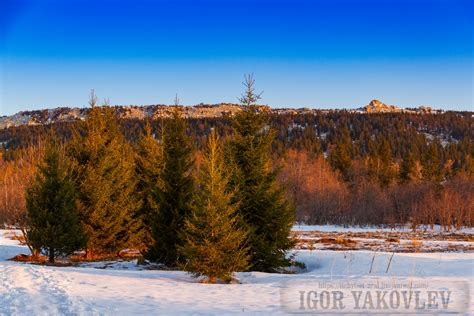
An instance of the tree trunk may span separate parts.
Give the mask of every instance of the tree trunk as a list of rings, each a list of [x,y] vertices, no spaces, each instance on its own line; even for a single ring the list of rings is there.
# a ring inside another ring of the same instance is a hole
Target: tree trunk
[[[32,252],[32,257],[33,261],[39,261],[40,257],[40,251],[37,249],[33,249]]]
[[[30,251],[32,255],[33,260],[37,260],[39,259],[40,251],[39,249],[35,249],[31,243],[28,237],[27,229],[26,226],[21,226],[20,229],[24,238],[26,244]]]
[[[209,283],[214,284],[216,283],[216,277],[214,276],[209,276]]]
[[[92,249],[88,248],[86,248],[85,253],[85,258],[89,260],[93,258],[93,253]]]
[[[49,250],[49,263],[54,263],[55,261],[55,251],[53,247],[50,247]]]

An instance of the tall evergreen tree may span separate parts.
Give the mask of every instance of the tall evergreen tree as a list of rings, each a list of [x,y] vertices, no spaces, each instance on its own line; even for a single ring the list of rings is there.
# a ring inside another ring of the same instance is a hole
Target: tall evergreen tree
[[[295,244],[289,237],[294,220],[294,210],[285,198],[284,189],[276,183],[277,171],[272,169],[271,159],[269,154],[274,137],[274,133],[267,128],[267,117],[260,110],[256,103],[261,96],[255,93],[253,76],[246,76],[244,84],[247,89],[240,100],[244,109],[236,115],[233,121],[235,137],[230,143],[230,161],[236,165],[236,170],[232,182],[239,189],[236,198],[239,202],[239,213],[242,218],[243,225],[249,232],[250,262],[252,269],[260,271],[276,271],[291,264],[291,260],[287,256],[287,252]]]
[[[341,141],[341,142],[337,143],[330,152],[329,157],[329,162],[333,169],[339,171],[342,177],[345,181],[349,181],[351,177],[350,173],[352,162],[350,155],[349,149],[349,145],[345,142]]]
[[[369,152],[369,174],[376,178],[382,187],[388,187],[396,175],[392,167],[392,151],[390,147],[390,143],[384,138],[382,138],[375,152]]]
[[[442,180],[441,162],[440,161],[437,143],[433,142],[428,145],[427,150],[423,152],[421,161],[422,165],[422,171],[423,179],[428,181],[439,182]]]
[[[404,184],[410,182],[416,178],[416,163],[413,157],[412,153],[409,152],[408,154],[404,156],[401,166],[399,174],[400,183]]]
[[[132,247],[137,245],[136,234],[140,227],[135,219],[141,202],[136,195],[136,186],[135,165],[130,146],[125,140],[119,128],[118,122],[114,112],[110,107],[96,107],[96,94],[92,93],[90,102],[91,108],[86,118],[83,131],[75,130],[68,152],[73,164],[74,178],[78,192],[78,203],[80,218],[88,237],[86,256],[91,257],[95,252],[106,253],[117,252],[126,247]]]
[[[334,170],[339,172],[345,181],[351,181],[352,155],[353,149],[350,130],[346,126],[342,126],[341,128],[337,129],[332,132],[334,145],[330,147],[328,160],[333,169]]]
[[[64,163],[64,157],[58,141],[51,132],[46,148],[44,160],[38,167],[36,175],[26,194],[27,220],[28,224],[27,237],[35,249],[40,249],[44,252],[48,252],[49,262],[53,263],[57,255],[68,255],[86,245],[86,237],[79,222],[75,198],[75,190],[73,181],[71,177],[70,171]]]
[[[162,186],[162,182],[160,177],[163,167],[163,150],[161,145],[152,133],[152,129],[149,121],[147,121],[145,127],[145,132],[139,140],[136,155],[136,173],[138,178],[137,191],[142,200],[141,206],[137,215],[137,219],[140,225],[137,238],[140,242],[138,247],[144,254],[153,243],[153,238],[151,230],[151,224],[158,208],[158,193]]]
[[[183,235],[184,245],[179,248],[181,255],[187,260],[180,266],[197,277],[202,276],[207,276],[210,283],[215,283],[216,279],[231,281],[233,272],[248,269],[248,249],[244,248],[244,243],[247,233],[240,227],[237,212],[237,205],[233,203],[234,191],[229,189],[230,172],[224,161],[223,153],[217,133],[213,131],[209,137],[199,180],[201,191],[197,197],[197,202],[190,217],[185,222]]]
[[[154,243],[148,253],[148,258],[155,261],[168,265],[174,265],[179,262],[177,248],[183,244],[179,234],[184,222],[191,212],[191,205],[193,201],[194,187],[194,182],[191,173],[191,169],[193,165],[191,142],[189,137],[186,133],[187,125],[185,120],[182,116],[181,109],[176,105],[170,119],[166,121],[165,126],[163,149],[163,169],[160,175],[162,186],[158,192],[158,210],[152,222],[152,232]]]

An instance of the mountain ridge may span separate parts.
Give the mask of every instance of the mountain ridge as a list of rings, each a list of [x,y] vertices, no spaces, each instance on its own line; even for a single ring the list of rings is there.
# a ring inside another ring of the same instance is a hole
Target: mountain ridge
[[[89,108],[69,107],[59,107],[57,108],[25,111],[21,111],[9,116],[0,116],[0,129],[8,128],[13,126],[32,125],[43,125],[58,122],[63,122],[79,120],[84,120]],[[403,108],[392,105],[388,105],[378,100],[372,100],[369,104],[364,107],[353,109],[330,109],[296,108],[272,108],[267,105],[259,105],[260,111],[279,114],[320,113],[338,111],[346,111],[360,113],[396,113],[403,112],[425,114],[435,114],[445,112],[442,110],[433,110],[431,107],[421,106],[417,108]],[[157,105],[115,105],[110,107],[114,108],[120,118],[127,119],[137,119],[170,117],[174,105],[155,104]],[[182,106],[184,117],[189,118],[210,118],[228,116],[232,116],[242,110],[242,105],[230,103],[206,104],[201,103],[196,105]]]

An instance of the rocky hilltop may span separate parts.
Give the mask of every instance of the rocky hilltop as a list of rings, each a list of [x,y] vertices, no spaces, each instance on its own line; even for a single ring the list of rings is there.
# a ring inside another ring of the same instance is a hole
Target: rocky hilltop
[[[373,100],[364,108],[367,113],[396,112],[401,112],[404,110],[394,105],[387,105],[384,103],[378,100]]]
[[[16,126],[27,125],[40,125],[58,122],[64,122],[84,119],[89,109],[87,108],[74,108],[62,107],[60,108],[19,112],[13,115],[0,117],[0,129]],[[186,118],[210,118],[228,116],[232,116],[243,109],[239,104],[223,103],[219,104],[202,104],[191,106],[183,106],[183,113]],[[132,105],[130,106],[112,106],[120,118],[129,119],[143,119],[148,117],[154,119],[170,116],[174,106],[160,105],[150,105],[138,106]],[[426,113],[437,113],[441,110],[433,110],[428,107],[424,107],[409,109],[404,109],[391,105],[387,105],[380,101],[376,100],[372,100],[367,106],[354,110],[347,110],[362,113],[382,113],[403,112]],[[322,110],[306,108],[271,108],[265,105],[259,106],[261,111],[269,112],[275,114],[306,114],[308,113],[319,114],[338,110]]]
[[[64,107],[60,108],[30,111],[22,111],[10,116],[6,116],[0,117],[0,129],[12,126],[29,125],[37,125],[78,120],[84,120],[90,108],[71,108]],[[146,105],[144,106],[112,106],[116,112],[119,118],[128,119],[144,119],[148,117],[154,119],[171,116],[173,106],[161,105]],[[221,117],[227,115],[231,116],[241,110],[241,106],[236,104],[227,104],[223,103],[214,105],[206,105],[202,104],[193,106],[183,106],[183,113],[184,117],[189,118]],[[270,109],[265,106],[261,106],[262,111]]]
[[[421,106],[417,108],[403,108],[393,105],[388,105],[378,100],[373,99],[367,106],[357,109],[361,112],[370,113],[390,113],[405,112],[422,113],[426,114],[443,112],[440,110],[434,110],[428,106]]]

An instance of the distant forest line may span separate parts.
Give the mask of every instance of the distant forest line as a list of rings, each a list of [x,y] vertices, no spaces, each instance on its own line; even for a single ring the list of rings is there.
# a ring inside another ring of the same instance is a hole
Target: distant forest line
[[[395,225],[411,223],[414,228],[421,224],[439,224],[448,229],[453,227],[474,226],[474,120],[472,112],[447,112],[440,114],[390,113],[367,114],[345,111],[333,111],[313,114],[269,114],[269,127],[276,136],[272,145],[273,167],[280,170],[278,180],[286,186],[288,196],[296,208],[297,220],[312,224],[318,223]],[[49,125],[11,127],[0,131],[0,222],[11,222],[12,214],[24,209],[24,188],[34,171],[41,147],[41,139],[52,126],[66,143],[71,138],[73,126],[81,129],[82,121],[56,123]],[[188,133],[193,141],[196,173],[199,169],[203,146],[212,129],[217,130],[224,140],[232,138],[231,117],[217,118],[188,118]],[[121,119],[121,132],[134,147],[144,130],[145,121],[136,119]],[[158,140],[163,119],[149,121]]]

